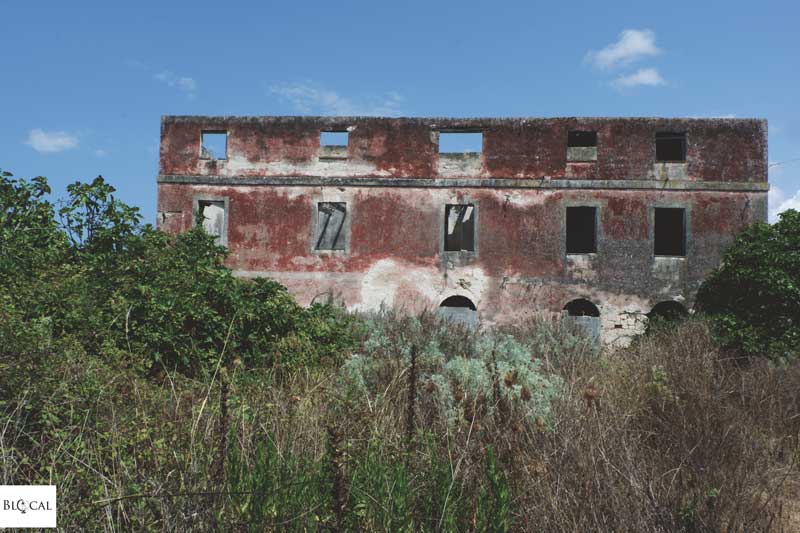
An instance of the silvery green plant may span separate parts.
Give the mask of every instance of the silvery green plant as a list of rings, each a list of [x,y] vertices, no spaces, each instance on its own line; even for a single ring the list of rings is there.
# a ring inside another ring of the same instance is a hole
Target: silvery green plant
[[[378,394],[386,388],[378,386],[380,371],[391,362],[404,366],[409,364],[412,343],[416,343],[418,350],[417,361],[420,385],[426,390],[450,426],[464,417],[464,402],[482,400],[485,406],[485,413],[490,416],[495,414],[501,400],[532,419],[540,418],[545,421],[549,418],[551,401],[562,391],[562,381],[558,376],[546,372],[540,355],[547,352],[543,350],[544,345],[550,345],[547,334],[528,336],[533,342],[522,343],[512,335],[491,331],[475,335],[467,354],[447,354],[442,349],[442,336],[450,333],[447,324],[439,323],[426,329],[416,317],[397,317],[387,313],[380,313],[368,318],[368,334],[362,353],[355,354],[343,365],[340,375],[345,385],[360,396]]]

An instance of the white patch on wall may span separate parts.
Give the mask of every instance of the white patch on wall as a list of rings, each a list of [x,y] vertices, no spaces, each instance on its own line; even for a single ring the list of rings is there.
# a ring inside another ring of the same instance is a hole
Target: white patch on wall
[[[224,219],[225,213],[223,201],[205,201],[201,203],[203,220],[202,225],[205,232],[212,236],[216,237],[218,244],[222,240],[224,229]]]
[[[364,311],[380,309],[381,305],[391,306],[411,303],[397,300],[397,291],[401,288],[413,287],[422,299],[432,308],[437,308],[442,301],[453,295],[461,295],[470,299],[479,308],[482,295],[488,284],[488,278],[482,269],[477,267],[460,267],[449,271],[446,278],[436,267],[416,267],[390,259],[382,259],[373,264],[361,280],[360,303],[352,308],[355,310]]]

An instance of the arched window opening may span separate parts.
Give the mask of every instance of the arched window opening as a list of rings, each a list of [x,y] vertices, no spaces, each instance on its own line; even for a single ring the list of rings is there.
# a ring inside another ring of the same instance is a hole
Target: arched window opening
[[[576,299],[569,302],[563,309],[567,312],[569,316],[578,317],[586,316],[589,317],[600,317],[599,309],[591,302],[585,299]]]
[[[688,312],[684,306],[680,303],[675,301],[664,301],[655,305],[647,315],[649,320],[658,319],[669,321],[674,321],[682,319],[688,316]]]
[[[446,298],[440,305],[440,307],[463,308],[467,308],[473,311],[476,311],[476,307],[472,301],[465,297],[460,295],[456,295]]]

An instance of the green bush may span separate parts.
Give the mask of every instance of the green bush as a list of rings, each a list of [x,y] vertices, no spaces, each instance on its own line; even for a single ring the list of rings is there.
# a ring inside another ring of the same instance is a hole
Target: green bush
[[[357,321],[329,305],[299,306],[284,287],[270,279],[241,280],[224,266],[227,250],[214,244],[214,239],[198,227],[174,238],[142,223],[139,212],[114,197],[115,189],[100,176],[90,183],[74,183],[67,187],[68,196],[58,211],[46,199],[50,189],[45,178],[38,177],[30,182],[0,172],[0,281],[5,309],[25,310],[20,317],[48,321],[56,338],[73,337],[90,353],[96,353],[109,344],[132,354],[132,362],[143,369],[176,368],[191,375],[213,369],[218,363],[227,365],[237,358],[250,367],[278,365],[285,368],[342,360],[357,340]]]
[[[773,358],[786,360],[800,357],[800,211],[788,210],[780,215],[780,221],[771,225],[759,223],[744,230],[725,254],[722,266],[712,272],[697,294],[697,308],[712,317],[718,335],[725,345],[745,355],[765,354]]]

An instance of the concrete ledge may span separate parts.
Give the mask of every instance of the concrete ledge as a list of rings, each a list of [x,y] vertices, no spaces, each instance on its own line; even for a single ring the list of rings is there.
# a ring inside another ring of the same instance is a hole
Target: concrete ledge
[[[768,192],[769,184],[765,182],[719,182],[672,180],[659,181],[653,180],[610,180],[495,178],[486,179],[432,178],[392,178],[278,177],[171,175],[159,175],[157,179],[159,184],[179,184],[225,186],[267,186],[364,187],[429,188],[489,188],[512,189],[603,189],[701,191],[740,192]]]

